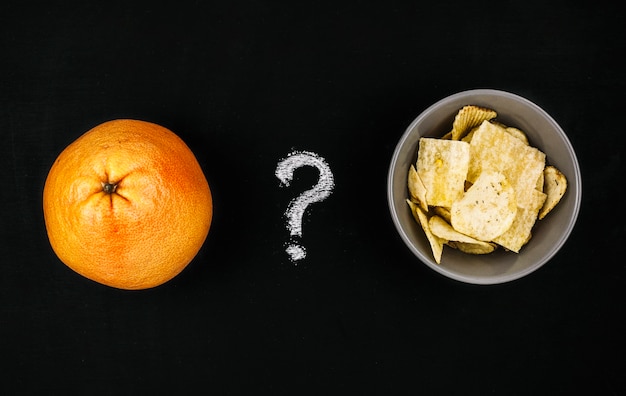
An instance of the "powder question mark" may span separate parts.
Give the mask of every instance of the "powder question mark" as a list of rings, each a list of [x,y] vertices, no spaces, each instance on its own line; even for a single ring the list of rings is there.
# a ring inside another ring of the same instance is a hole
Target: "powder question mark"
[[[302,238],[302,221],[304,213],[310,204],[323,201],[331,194],[334,187],[334,178],[329,166],[323,158],[313,152],[303,151],[294,151],[278,163],[275,173],[276,177],[280,180],[283,186],[289,186],[295,170],[304,166],[311,166],[317,168],[319,172],[318,182],[314,187],[302,193],[290,202],[286,211],[285,216],[287,220],[287,227],[290,232],[291,240],[286,250],[293,262],[306,258],[306,251],[304,247],[294,241],[295,237]]]

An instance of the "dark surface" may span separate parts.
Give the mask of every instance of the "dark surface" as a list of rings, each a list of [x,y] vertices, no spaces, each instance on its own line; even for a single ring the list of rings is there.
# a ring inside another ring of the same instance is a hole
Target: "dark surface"
[[[293,2],[288,6],[261,1],[145,3],[111,2],[98,6],[77,2],[61,7],[4,1],[0,7],[0,243],[0,354],[2,361],[0,393],[7,394],[284,394],[586,394],[625,395],[624,362],[624,209],[622,205],[624,133],[624,14],[615,7],[558,2],[426,3]],[[563,249],[544,267],[523,279],[496,286],[466,285],[440,276],[413,257],[393,228],[386,202],[386,175],[394,146],[410,122],[426,107],[448,95],[471,88],[495,88],[519,94],[542,106],[567,132],[582,167],[583,201],[577,225]],[[215,217],[208,240],[192,264],[177,278],[155,289],[130,293],[99,285],[75,274],[57,259],[47,241],[41,207],[41,192],[49,167],[63,148],[85,131],[106,120],[124,117],[144,119],[166,126],[182,137],[198,157],[214,193]],[[312,169],[300,169],[292,186],[284,189],[274,175],[275,165],[293,149],[314,151],[327,160],[335,176],[335,191],[326,201],[311,206],[305,217],[303,239],[309,257],[295,266],[283,249],[289,238],[282,215],[289,201],[317,181]]]

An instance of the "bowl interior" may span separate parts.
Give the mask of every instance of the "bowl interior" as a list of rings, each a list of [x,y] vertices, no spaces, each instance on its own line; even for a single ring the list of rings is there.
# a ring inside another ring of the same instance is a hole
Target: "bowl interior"
[[[389,171],[388,184],[388,200],[393,221],[402,239],[418,258],[437,272],[459,281],[478,284],[492,284],[512,281],[536,270],[553,257],[566,241],[576,221],[581,201],[581,179],[579,166],[572,146],[562,129],[546,112],[528,100],[507,92],[492,90],[473,90],[455,94],[436,103],[420,114],[408,128],[400,140],[393,155]],[[434,261],[429,243],[423,231],[413,218],[406,202],[407,194],[407,176],[410,165],[416,162],[419,137],[440,137],[451,129],[454,117],[460,108],[470,104],[492,108],[498,113],[497,119],[506,125],[517,127],[526,133],[531,145],[546,153],[546,162],[558,168],[568,179],[568,189],[556,208],[542,220],[538,220],[533,229],[532,238],[518,254],[500,249],[490,255],[468,255],[445,246],[440,265]]]

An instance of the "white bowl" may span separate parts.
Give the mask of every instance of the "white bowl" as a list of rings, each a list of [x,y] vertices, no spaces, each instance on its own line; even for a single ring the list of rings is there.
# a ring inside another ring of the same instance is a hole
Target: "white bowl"
[[[410,125],[399,141],[392,157],[388,177],[388,202],[393,222],[402,239],[415,256],[438,273],[459,281],[475,284],[496,284],[514,280],[529,274],[538,269],[551,259],[563,246],[575,225],[581,202],[582,188],[579,164],[572,146],[565,133],[553,118],[538,106],[526,99],[511,93],[487,89],[478,89],[458,93],[440,100],[421,113]],[[469,255],[445,246],[440,265],[435,262],[429,243],[422,230],[413,217],[407,203],[407,176],[410,165],[416,162],[419,137],[440,137],[450,130],[456,113],[465,105],[476,105],[494,109],[498,114],[497,120],[509,126],[517,127],[526,133],[531,145],[546,153],[546,162],[558,168],[567,177],[568,189],[556,208],[542,220],[538,220],[533,229],[532,238],[518,253],[508,252],[502,249],[487,255]]]

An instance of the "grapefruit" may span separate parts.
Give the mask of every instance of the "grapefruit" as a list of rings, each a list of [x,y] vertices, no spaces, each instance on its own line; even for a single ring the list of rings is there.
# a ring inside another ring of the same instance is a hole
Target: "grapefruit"
[[[96,126],[81,136],[62,151],[50,169],[43,189],[43,210],[47,234],[52,248],[61,261],[77,273],[96,282],[119,289],[136,290],[156,287],[174,278],[192,261],[206,240],[211,224],[213,209],[210,187],[195,156],[182,139],[166,128],[153,123],[137,120],[121,119],[106,122]]]

